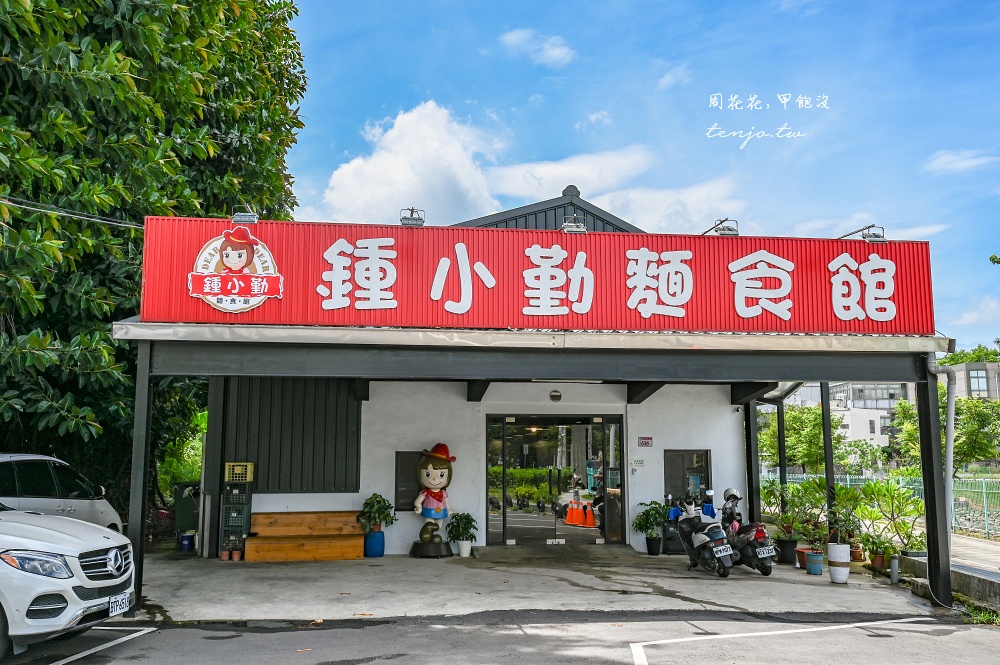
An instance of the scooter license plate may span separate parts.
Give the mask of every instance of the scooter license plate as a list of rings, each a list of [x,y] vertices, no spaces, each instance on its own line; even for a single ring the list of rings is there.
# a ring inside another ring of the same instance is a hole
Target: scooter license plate
[[[756,548],[756,553],[759,558],[770,557],[776,557],[776,549],[772,546],[768,546],[766,547]]]
[[[726,555],[733,555],[733,550],[731,546],[727,544],[719,546],[713,548],[713,553],[718,557]]]

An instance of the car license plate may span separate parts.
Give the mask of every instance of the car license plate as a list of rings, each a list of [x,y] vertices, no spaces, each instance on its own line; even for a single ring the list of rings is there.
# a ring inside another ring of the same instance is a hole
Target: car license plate
[[[768,547],[756,548],[756,553],[759,558],[770,557],[776,557],[776,549],[772,546],[766,546]]]
[[[129,609],[129,592],[110,597],[109,602],[109,617],[118,615],[124,613]]]
[[[713,551],[716,556],[732,555],[733,551],[730,545],[726,545],[718,546],[713,548]]]

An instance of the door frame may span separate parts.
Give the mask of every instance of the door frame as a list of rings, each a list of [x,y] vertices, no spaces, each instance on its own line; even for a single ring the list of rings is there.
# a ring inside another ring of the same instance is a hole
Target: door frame
[[[621,527],[622,538],[621,543],[614,544],[628,545],[627,513],[628,515],[627,462],[628,450],[626,432],[627,417],[625,412],[619,413],[590,412],[576,413],[543,413],[535,412],[517,413],[503,412],[497,413],[489,412],[485,414],[483,427],[487,457],[485,466],[486,474],[485,490],[486,522],[485,526],[487,546],[489,546],[490,515],[489,510],[489,493],[490,489],[488,477],[490,468],[488,431],[490,419],[499,419],[501,427],[501,458],[502,462],[501,483],[501,545],[507,546],[508,537],[507,514],[507,465],[506,447],[508,418],[520,419],[525,418],[554,419],[586,419],[588,423],[566,423],[570,424],[587,424],[592,427],[596,424],[605,424],[606,419],[616,419],[620,425],[619,437],[621,452],[619,467],[621,471]],[[603,472],[607,480],[607,467],[609,456],[605,450]],[[602,419],[595,424],[594,419]],[[605,545],[610,544],[605,540]]]

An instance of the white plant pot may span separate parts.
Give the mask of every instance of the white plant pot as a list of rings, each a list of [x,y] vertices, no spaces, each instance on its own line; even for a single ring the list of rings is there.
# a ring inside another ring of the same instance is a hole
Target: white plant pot
[[[472,545],[472,541],[457,541],[458,548],[460,557],[466,558],[471,555]]]
[[[846,584],[850,573],[850,544],[829,543],[827,554],[829,574],[833,583],[840,584]]]

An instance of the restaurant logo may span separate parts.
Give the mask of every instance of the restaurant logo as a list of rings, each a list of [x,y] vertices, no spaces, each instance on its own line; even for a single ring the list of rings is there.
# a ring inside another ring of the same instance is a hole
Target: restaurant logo
[[[283,278],[278,272],[273,257],[265,244],[253,236],[247,227],[238,226],[205,243],[197,258],[193,271],[188,276],[188,288],[191,296],[202,299],[215,308],[230,313],[237,313],[250,310],[260,305],[269,297],[282,298]]]

